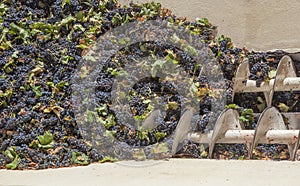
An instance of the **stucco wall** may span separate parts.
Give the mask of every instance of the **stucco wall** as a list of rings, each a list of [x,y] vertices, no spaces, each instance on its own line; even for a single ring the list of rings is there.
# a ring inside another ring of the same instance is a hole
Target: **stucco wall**
[[[185,16],[192,20],[198,17],[207,17],[213,24],[218,26],[218,34],[224,34],[231,37],[236,46],[242,47],[246,46],[250,49],[259,50],[286,49],[300,48],[300,0],[219,0],[156,0],[162,3],[163,6],[170,9],[178,16]],[[120,0],[121,5],[131,2],[128,0]],[[134,2],[151,2],[151,0],[134,0]]]

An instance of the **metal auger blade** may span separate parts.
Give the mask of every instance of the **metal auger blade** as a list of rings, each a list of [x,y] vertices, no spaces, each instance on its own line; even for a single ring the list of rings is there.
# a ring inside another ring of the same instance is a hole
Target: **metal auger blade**
[[[249,92],[263,92],[264,94],[267,105],[268,106],[272,105],[271,104],[273,92],[273,88],[274,80],[270,80],[269,82],[262,82],[258,87],[255,80],[249,80],[250,72],[248,59],[245,59],[239,66],[236,72],[236,75],[233,89],[234,89],[233,95],[232,97],[232,101],[234,101],[234,96],[236,93]]]
[[[209,157],[212,158],[213,156],[213,152],[215,144],[216,143],[221,139],[225,137],[227,131],[230,130],[242,130],[242,128],[239,122],[238,115],[237,111],[232,109],[225,109],[220,115],[215,125],[214,129],[209,145]]]
[[[253,156],[252,152],[257,144],[265,143],[270,144],[287,144],[289,149],[290,157],[291,161],[295,159],[296,152],[298,148],[299,144],[299,139],[300,131],[298,130],[288,130],[280,113],[275,107],[269,107],[264,110],[259,119],[258,122],[257,128],[256,128],[251,148],[250,153],[250,158],[254,157]]]
[[[186,140],[191,129],[191,121],[193,116],[194,110],[193,108],[188,108],[181,117],[177,125],[174,136],[173,140],[172,149],[172,153],[173,155],[176,154],[177,151],[179,146],[184,140],[185,138]]]
[[[258,87],[255,80],[249,80],[250,71],[248,59],[245,59],[239,66],[237,70],[233,89],[234,90],[232,98],[234,102],[234,96],[236,93],[251,92],[263,92],[267,105],[268,106],[272,106],[272,102],[274,93],[278,91],[293,91],[300,90],[300,77],[296,77],[296,70],[293,61],[290,56],[286,55],[280,61],[277,68],[276,73],[275,79],[270,79],[272,80],[262,82]]]
[[[281,113],[274,107],[272,107],[273,95],[275,91],[289,91],[300,90],[300,77],[296,77],[296,71],[292,59],[288,56],[284,56],[277,67],[275,79],[263,82],[258,87],[255,80],[249,80],[249,64],[247,58],[242,62],[239,67],[236,74],[234,87],[233,98],[235,93],[252,92],[263,92],[268,107],[263,110],[259,117],[256,129],[254,130],[244,130],[239,121],[239,116],[237,111],[232,109],[226,109],[220,114],[213,130],[206,133],[197,132],[188,134],[188,138],[193,141],[199,143],[205,143],[209,144],[209,157],[212,158],[214,147],[216,143],[231,144],[235,144],[240,143],[248,145],[248,153],[251,159],[253,156],[253,151],[257,144],[284,144],[288,146],[291,161],[295,159],[299,147],[300,131],[300,113],[298,112],[290,113],[292,112]],[[291,126],[288,129],[282,116],[283,114],[289,121]],[[178,141],[177,141],[172,145],[178,145]]]
[[[158,126],[160,124],[157,122],[156,121],[160,114],[161,113],[159,109],[156,110],[152,111],[150,114],[145,120],[142,124],[142,128],[148,130],[148,129],[152,129]]]
[[[289,56],[284,56],[281,60],[277,68],[276,77],[275,75],[274,91],[287,91],[294,90],[292,91],[299,90],[300,90],[300,79],[296,74],[296,70],[294,64],[292,60]]]
[[[229,144],[246,144],[248,147],[248,154],[252,159],[254,147],[258,144],[284,144],[288,145],[291,160],[294,160],[299,146],[299,140],[300,130],[287,130],[285,124],[281,115],[278,110],[274,107],[267,107],[260,116],[256,130],[243,130],[239,122],[239,116],[236,110],[230,109],[225,109],[220,115],[215,125],[214,130],[204,134],[198,132],[194,133],[191,133],[188,135],[189,139],[197,143],[205,143],[209,144],[209,157],[212,158],[213,154],[214,147],[216,143]]]

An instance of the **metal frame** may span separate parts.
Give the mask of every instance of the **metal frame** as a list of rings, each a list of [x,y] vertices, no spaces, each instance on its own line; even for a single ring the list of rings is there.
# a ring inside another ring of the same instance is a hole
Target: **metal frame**
[[[274,107],[272,107],[272,102],[274,91],[283,91],[300,90],[300,78],[296,76],[295,68],[292,59],[288,56],[284,56],[280,62],[277,69],[275,78],[268,81],[262,82],[260,86],[256,86],[256,81],[250,80],[248,78],[250,74],[248,60],[246,59],[242,62],[237,70],[235,80],[233,98],[235,93],[246,92],[263,92],[265,97],[266,101],[268,107],[260,114],[256,129],[254,130],[244,130],[239,121],[239,115],[237,111],[233,109],[225,109],[219,116],[213,130],[207,133],[202,133],[200,132],[188,134],[188,139],[198,143],[205,143],[209,144],[209,157],[212,159],[214,147],[216,143],[222,143],[233,144],[240,143],[247,144],[249,157],[253,159],[253,151],[256,145],[261,144],[284,144],[288,145],[291,160],[295,160],[296,154],[299,147],[300,127],[298,127],[298,117],[299,113],[281,113]],[[288,117],[294,123],[292,129],[294,130],[289,130],[286,126],[283,119],[282,114]]]

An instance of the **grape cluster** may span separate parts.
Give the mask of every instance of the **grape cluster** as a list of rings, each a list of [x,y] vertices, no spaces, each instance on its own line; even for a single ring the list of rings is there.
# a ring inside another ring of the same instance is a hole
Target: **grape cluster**
[[[250,70],[250,74],[249,79],[252,80],[256,80],[256,86],[259,87],[261,82],[262,82],[268,78],[269,67],[266,63],[260,62],[261,63],[256,63],[252,66]]]
[[[190,141],[187,141],[183,146],[173,157],[178,158],[201,158],[200,153],[200,151],[198,147],[198,144],[196,144]]]
[[[289,156],[287,145],[281,145],[271,144],[273,145],[267,144],[263,144],[265,145],[259,145],[255,148],[253,153],[254,155],[254,159],[263,159],[267,160],[271,159],[276,160],[287,160],[290,158],[290,154]]]
[[[93,8],[93,14],[98,13],[105,13],[119,8],[115,1],[111,1],[104,3],[100,6],[100,1],[92,1],[88,4],[73,0],[63,5],[64,1],[58,0],[42,1],[35,1],[14,0],[1,2],[6,10],[0,17],[1,23],[0,27],[2,39],[0,43],[0,125],[1,135],[0,142],[1,156],[0,167],[4,167],[8,164],[12,162],[4,152],[11,147],[16,147],[15,153],[19,155],[20,160],[17,165],[19,169],[37,169],[69,166],[73,164],[72,159],[71,152],[75,150],[84,153],[90,157],[90,162],[98,161],[104,157],[90,147],[82,138],[74,117],[72,108],[70,83],[74,72],[81,57],[83,49],[77,47],[80,39],[85,39],[85,34],[81,31],[72,29],[75,24],[82,24],[83,28],[88,29],[95,23],[75,21],[70,22],[68,27],[66,26],[56,27],[57,24],[67,17],[78,15],[79,12],[87,14]],[[32,144],[40,136],[44,135],[46,131],[50,132],[53,136],[53,140],[54,144],[50,151]],[[51,111],[44,111],[55,107],[60,108],[58,115]],[[106,30],[104,28],[94,35],[98,36]],[[10,30],[10,32],[2,32],[6,29]],[[38,33],[32,34],[33,29]],[[68,56],[65,59],[61,56]]]
[[[213,158],[220,159],[246,159],[248,154],[246,145],[242,144],[216,144],[214,150]]]
[[[300,91],[282,92],[278,91],[280,92],[275,92],[273,96],[272,105],[274,105],[279,111],[284,112],[299,112],[300,108],[300,103],[298,102],[300,94]]]

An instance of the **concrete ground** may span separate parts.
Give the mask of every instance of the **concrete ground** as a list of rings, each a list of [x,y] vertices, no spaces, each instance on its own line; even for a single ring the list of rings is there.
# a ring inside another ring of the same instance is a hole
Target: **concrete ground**
[[[171,160],[139,162],[121,162],[115,163],[93,164],[88,166],[56,169],[20,171],[16,171],[0,170],[0,186],[26,186],[44,186],[48,185],[55,186],[80,186],[84,185],[91,186],[117,185],[130,186],[145,186],[149,185],[180,186],[184,185],[188,186],[192,185],[233,186],[237,185],[250,186],[258,186],[262,185],[266,186],[299,185],[299,179],[300,162],[280,161],[246,160],[208,160],[172,159]]]

